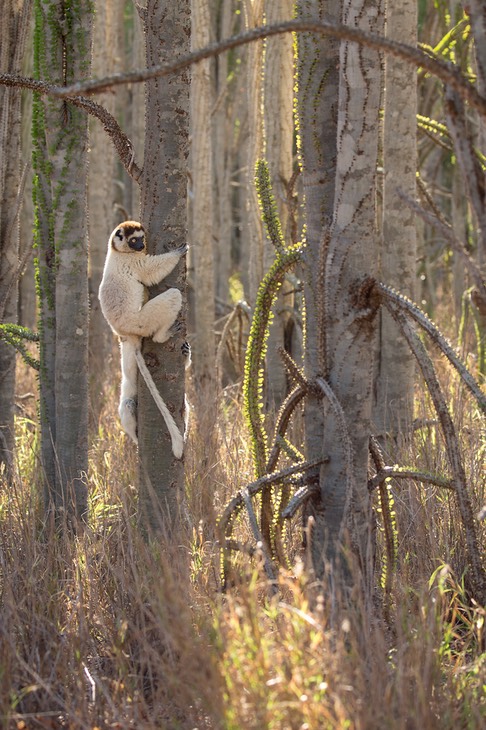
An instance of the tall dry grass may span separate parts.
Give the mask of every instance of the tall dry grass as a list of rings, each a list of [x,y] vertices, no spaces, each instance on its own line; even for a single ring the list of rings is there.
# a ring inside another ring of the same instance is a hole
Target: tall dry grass
[[[137,529],[134,449],[119,431],[114,392],[107,397],[92,442],[90,457],[90,524],[76,539],[52,533],[43,526],[38,491],[35,414],[27,411],[17,417],[17,480],[0,491],[0,727],[10,730],[37,728],[93,728],[275,730],[481,728],[484,721],[486,673],[484,609],[474,604],[468,595],[464,544],[454,497],[435,488],[403,483],[393,485],[399,535],[399,558],[386,622],[379,601],[372,612],[355,600],[337,613],[331,596],[309,580],[299,561],[301,528],[297,520],[286,536],[296,565],[279,579],[279,595],[269,599],[262,571],[243,556],[238,560],[239,579],[225,595],[220,592],[220,562],[215,540],[216,517],[227,500],[252,477],[248,441],[237,390],[230,394],[209,397],[193,418],[186,462],[188,507],[193,527],[175,551],[155,540],[145,541]],[[461,436],[476,509],[485,502],[485,441],[478,414],[447,374],[443,373]],[[401,460],[427,470],[447,471],[443,444],[434,424],[417,431]],[[421,390],[417,392],[418,416],[431,420],[430,407]],[[242,519],[237,536],[243,541],[250,536]],[[32,387],[21,379],[18,392]]]

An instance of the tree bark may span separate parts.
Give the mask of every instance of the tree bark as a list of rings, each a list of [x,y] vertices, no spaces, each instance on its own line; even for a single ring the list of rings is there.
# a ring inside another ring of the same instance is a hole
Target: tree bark
[[[318,343],[322,330],[323,270],[323,241],[331,226],[334,204],[334,193],[336,170],[339,73],[339,42],[333,38],[325,39],[309,34],[299,34],[297,60],[299,136],[299,147],[305,204],[306,239],[304,288],[306,312],[306,328],[304,364],[306,376],[308,380],[325,373],[325,364]],[[314,392],[309,392],[306,399],[305,420],[306,458],[310,461],[318,460],[328,453],[323,443],[324,425],[324,412],[320,398]],[[323,20],[338,23],[341,19],[341,0],[327,3],[325,10],[317,0],[301,0],[297,5],[298,19],[303,20]],[[319,498],[307,504],[304,513],[304,523],[308,525],[310,517],[316,525],[315,536],[321,535],[324,541],[326,525]]]
[[[147,87],[145,156],[141,185],[141,219],[146,229],[150,253],[161,253],[186,242],[187,164],[189,137],[189,79],[186,72],[175,76],[148,81]],[[141,519],[147,531],[160,530],[170,539],[177,540],[183,523],[184,509],[184,464],[173,456],[168,432],[165,423],[144,383],[139,379],[138,421],[140,470],[139,481],[139,498]],[[189,51],[191,21],[189,0],[182,0],[176,4],[166,0],[150,0],[143,15],[146,44],[146,61],[148,66],[185,54]],[[185,378],[184,373],[184,359],[180,349],[185,336],[182,332],[161,345],[149,340],[144,341],[143,352],[152,375],[161,395],[182,431],[183,428]],[[184,272],[182,263],[158,286],[151,290],[152,296],[171,286],[184,289]]]
[[[195,354],[194,358],[195,376],[199,388],[215,386],[215,337],[214,333],[215,311],[215,294],[213,223],[213,183],[211,128],[211,88],[210,61],[206,59],[192,68],[191,93],[191,119],[192,213],[191,260],[194,266]],[[208,0],[192,0],[191,6],[192,36],[192,49],[202,48],[210,43],[210,17]]]
[[[294,72],[292,36],[277,37],[266,40],[264,70],[264,106],[265,158],[268,165],[278,212],[284,236],[290,242],[288,226],[287,187],[293,174],[293,94]],[[292,306],[293,299],[289,292],[294,288],[285,281],[274,305],[275,315],[269,334],[266,375],[267,399],[274,408],[278,408],[285,397],[287,388],[287,381],[285,369],[277,353],[279,349],[285,347],[285,330],[289,317],[284,308]],[[286,0],[276,3],[271,0],[265,0],[265,23],[272,24],[292,19],[294,0]],[[275,251],[267,240],[264,249],[264,270],[268,271],[275,258]]]
[[[339,53],[339,98],[337,128],[316,112],[315,100],[330,107],[336,98],[328,86],[331,77],[335,82],[336,56],[329,57],[312,92],[310,68],[304,64],[298,86],[307,78],[307,86],[303,85],[300,98],[304,108],[304,123],[301,127],[308,234],[307,287],[307,373],[321,391],[321,402],[308,404],[306,419],[307,458],[327,456],[329,460],[321,469],[319,477],[320,494],[310,507],[314,525],[310,531],[310,549],[314,571],[322,577],[328,565],[338,581],[348,574],[341,562],[343,544],[351,544],[366,582],[372,578],[372,523],[367,482],[369,437],[371,429],[373,359],[375,343],[374,306],[364,282],[377,272],[378,246],[375,224],[375,192],[381,73],[380,58],[375,51],[342,41]],[[344,24],[379,33],[383,23],[383,9],[380,0],[346,0],[342,3]],[[329,168],[327,183],[330,189],[323,197],[324,161],[328,166],[333,147],[331,136],[326,147],[315,142],[334,132],[336,166]],[[333,218],[329,223],[329,200],[333,200]],[[320,407],[318,418],[313,414]]]
[[[246,184],[246,212],[249,249],[249,289],[250,305],[254,306],[259,285],[263,277],[264,272],[263,263],[263,228],[255,184],[255,173],[256,163],[263,153],[262,118],[261,108],[262,102],[262,63],[263,41],[257,41],[248,45],[246,58],[247,84],[248,136],[248,150]],[[263,21],[263,0],[244,0],[245,17],[247,29],[259,26]]]
[[[21,173],[21,89],[2,87],[0,91],[0,256],[0,322],[17,322],[18,312],[19,221],[22,193],[20,189]],[[32,0],[0,0],[0,16],[2,20],[2,42],[0,50],[0,66],[3,70],[15,73],[21,73],[26,38],[28,31]],[[5,464],[9,472],[13,463],[14,437],[14,405],[16,352],[10,345],[0,340],[0,465]]]
[[[234,84],[230,84],[229,75],[228,53],[222,53],[215,58],[215,83],[216,99],[212,113],[214,189],[214,207],[216,259],[215,263],[216,279],[216,296],[222,303],[229,303],[229,281],[232,271],[232,248],[233,230],[231,185],[234,159],[234,115]],[[230,37],[235,16],[232,0],[219,0],[218,6],[213,12],[218,18],[216,34],[218,40]]]
[[[106,245],[110,234],[121,217],[114,211],[115,191],[116,159],[113,146],[106,143],[106,134],[97,119],[91,119],[90,126],[89,171],[88,201],[90,240],[89,253],[89,290],[90,310],[89,333],[89,359],[91,402],[91,410],[96,416],[101,406],[100,391],[105,373],[105,365],[111,349],[113,338],[101,312],[98,296],[106,254]],[[118,25],[124,28],[123,1],[107,3],[97,1],[93,32],[93,49],[92,72],[94,76],[99,76],[103,73],[113,73],[117,70],[121,50],[118,46],[119,34]],[[104,93],[97,99],[111,114],[115,114],[116,98],[114,94]]]
[[[83,519],[87,511],[87,452],[88,310],[86,186],[87,172],[87,118],[85,113],[62,102],[37,98],[34,114],[34,167],[37,177],[35,195],[41,347],[40,395],[41,401],[41,446],[45,486],[46,509],[54,511],[57,517],[67,514],[76,519]],[[56,84],[90,76],[92,7],[90,2],[80,2],[68,12],[64,4],[35,0],[35,74]]]
[[[415,200],[417,159],[416,149],[417,107],[416,83],[417,73],[415,68],[391,56],[386,56],[385,64],[384,142],[383,147],[384,171],[382,243],[380,277],[383,282],[396,288],[411,299],[415,299],[416,260],[417,254],[415,214],[403,201],[400,192]],[[373,418],[377,436],[384,438],[388,433],[393,439],[399,434],[410,433],[413,416],[414,378],[414,358],[408,346],[388,312],[382,308],[379,317],[378,369],[375,390],[375,404]],[[417,10],[415,0],[388,0],[387,7],[386,33],[388,38],[412,45],[416,45]]]

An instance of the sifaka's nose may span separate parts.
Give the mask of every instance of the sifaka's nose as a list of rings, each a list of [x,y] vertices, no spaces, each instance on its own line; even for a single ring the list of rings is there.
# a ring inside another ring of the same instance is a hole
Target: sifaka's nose
[[[136,251],[142,251],[144,248],[144,243],[143,238],[137,238],[136,241],[132,242],[130,240],[129,245],[129,247]]]

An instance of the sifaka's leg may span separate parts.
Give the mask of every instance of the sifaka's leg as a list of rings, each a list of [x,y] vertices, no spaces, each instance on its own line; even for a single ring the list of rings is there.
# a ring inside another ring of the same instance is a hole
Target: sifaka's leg
[[[178,289],[172,288],[156,297],[145,304],[141,311],[146,315],[152,326],[152,339],[156,342],[164,342],[172,336],[171,328],[177,318],[181,308],[182,302],[182,297],[181,293]]]
[[[176,319],[181,307],[182,299],[181,293],[178,289],[172,288],[148,301],[139,311],[126,312],[122,323],[116,325],[115,331],[122,337],[151,337],[157,342],[163,342],[171,336],[170,329]]]
[[[121,369],[122,375],[119,411],[122,426],[125,432],[137,443],[137,365],[135,353],[140,347],[140,340],[136,337],[120,338],[121,362]]]

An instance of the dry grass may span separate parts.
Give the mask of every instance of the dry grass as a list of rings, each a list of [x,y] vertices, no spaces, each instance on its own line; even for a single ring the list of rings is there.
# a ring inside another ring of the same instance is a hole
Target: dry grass
[[[120,433],[113,394],[106,400],[92,444],[90,470],[91,515],[89,528],[79,538],[54,537],[42,529],[36,486],[37,462],[33,413],[18,416],[18,481],[0,494],[0,727],[10,730],[37,728],[93,728],[269,730],[384,729],[481,728],[484,717],[486,673],[484,611],[469,600],[463,577],[465,562],[463,541],[454,499],[435,488],[419,488],[411,483],[393,486],[399,531],[399,562],[393,590],[390,622],[384,622],[379,606],[372,616],[356,601],[337,616],[329,596],[309,584],[301,567],[280,578],[280,596],[269,599],[259,566],[241,563],[242,580],[225,596],[219,591],[219,558],[215,545],[215,517],[229,497],[252,477],[249,450],[238,398],[207,398],[199,423],[193,418],[191,441],[186,461],[188,505],[195,529],[184,547],[190,559],[190,576],[174,569],[175,559],[163,545],[143,541],[136,528],[135,452]],[[453,399],[476,509],[485,501],[484,461],[486,448],[479,418],[453,382],[445,383]],[[418,432],[403,460],[431,470],[447,472],[441,440],[433,426]],[[430,418],[427,402],[420,398],[418,415]],[[298,554],[298,524],[290,534]]]

